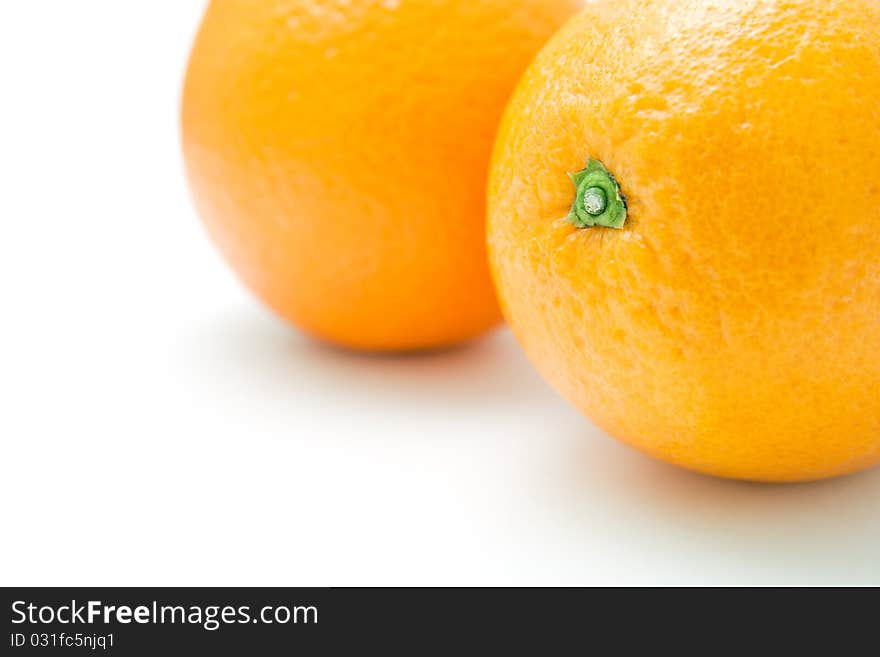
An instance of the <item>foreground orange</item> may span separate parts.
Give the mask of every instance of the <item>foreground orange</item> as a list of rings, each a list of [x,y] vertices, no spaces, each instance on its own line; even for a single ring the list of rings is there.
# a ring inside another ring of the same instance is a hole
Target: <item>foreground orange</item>
[[[562,23],[583,5],[578,0],[217,0],[209,5],[192,52],[185,87],[182,116],[184,153],[193,197],[211,236],[245,283],[279,314],[318,337],[350,347],[379,350],[404,350],[437,347],[472,338],[501,321],[485,254],[485,187],[493,138],[504,107],[518,79],[536,52]]]
[[[489,229],[490,256],[505,313],[531,359],[559,391],[609,433],[660,459],[708,474],[761,481],[811,480],[858,471],[880,460],[880,40],[880,3],[870,0],[712,1],[598,0],[564,28],[537,57],[512,100],[498,137],[490,185]]]

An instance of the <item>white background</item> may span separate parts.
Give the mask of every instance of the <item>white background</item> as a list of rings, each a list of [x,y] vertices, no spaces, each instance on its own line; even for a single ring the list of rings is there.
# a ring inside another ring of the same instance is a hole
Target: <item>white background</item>
[[[557,397],[533,372],[509,335],[503,331],[471,347],[441,355],[390,358],[351,355],[312,344],[278,322],[243,291],[206,240],[188,200],[179,157],[177,115],[183,66],[202,7],[201,2],[6,1],[0,4],[0,558],[0,585],[677,584],[880,583],[880,471],[816,485],[762,486],[711,480],[653,462],[605,437]]]

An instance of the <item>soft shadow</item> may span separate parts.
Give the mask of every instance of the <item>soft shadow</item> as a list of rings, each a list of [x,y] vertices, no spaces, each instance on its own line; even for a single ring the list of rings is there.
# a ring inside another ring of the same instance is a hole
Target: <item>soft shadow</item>
[[[744,583],[837,584],[880,584],[880,469],[831,480],[789,485],[758,484],[718,479],[689,472],[655,461],[616,442],[588,424],[555,461],[562,499],[557,500],[571,524],[593,523],[596,504],[612,506],[621,523],[635,523],[661,547],[693,550],[717,570],[727,570],[723,578]]]
[[[383,436],[383,440],[356,444],[368,451],[378,448],[383,458],[419,443],[456,449],[456,437],[464,436],[470,448],[483,423],[503,418],[502,443],[485,442],[489,450],[508,450],[496,459],[512,485],[508,496],[496,498],[499,513],[517,527],[522,523],[554,545],[571,547],[572,562],[559,567],[577,569],[583,546],[601,544],[592,554],[607,550],[609,563],[627,564],[643,583],[842,584],[880,584],[880,470],[830,481],[798,485],[756,485],[713,479],[658,463],[612,440],[562,403],[533,369],[505,329],[458,349],[404,356],[365,355],[326,347],[257,312],[224,315],[182,338],[173,360],[185,390],[200,389],[200,402],[246,428],[248,434],[259,431],[312,445],[330,442],[346,450],[352,443],[332,440],[359,423],[370,428],[363,436]],[[421,460],[432,451],[406,453]],[[535,555],[556,554],[546,546]],[[438,423],[438,413],[451,416]],[[509,541],[523,540],[512,532]],[[478,451],[462,451],[472,458]]]
[[[429,403],[439,409],[459,408],[496,402],[508,405],[538,395],[552,394],[533,371],[508,331],[500,329],[474,342],[458,347],[408,354],[368,354],[336,348],[309,338],[273,319],[257,313],[230,315],[204,326],[181,346],[191,366],[216,378],[240,380],[252,387],[267,388],[275,395],[287,392],[293,400],[298,390],[325,388],[344,407],[347,401],[370,399],[418,404]]]

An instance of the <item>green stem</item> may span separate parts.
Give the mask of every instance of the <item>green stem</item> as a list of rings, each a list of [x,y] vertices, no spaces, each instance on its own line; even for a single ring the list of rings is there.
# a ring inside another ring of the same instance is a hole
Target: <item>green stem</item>
[[[567,220],[578,228],[597,226],[619,229],[623,227],[627,216],[627,203],[614,176],[598,160],[590,159],[585,169],[575,173],[569,174],[576,188],[576,196]]]

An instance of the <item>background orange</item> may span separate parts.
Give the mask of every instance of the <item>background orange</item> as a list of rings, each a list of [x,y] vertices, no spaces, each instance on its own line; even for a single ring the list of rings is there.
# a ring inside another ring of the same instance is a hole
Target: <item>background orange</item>
[[[209,6],[192,53],[183,102],[183,143],[193,196],[210,234],[247,285],[281,315],[319,337],[353,347],[398,350],[440,346],[472,338],[501,320],[485,259],[485,186],[492,142],[504,105],[533,54],[582,3],[574,0],[426,0],[419,2],[378,1],[227,0]]]

